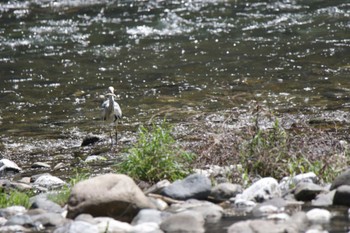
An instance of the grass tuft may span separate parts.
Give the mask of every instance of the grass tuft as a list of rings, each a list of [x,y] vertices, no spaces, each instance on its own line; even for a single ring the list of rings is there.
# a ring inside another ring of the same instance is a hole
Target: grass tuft
[[[172,181],[183,178],[191,173],[190,163],[192,162],[195,156],[193,154],[180,149],[172,135],[171,136],[172,127],[164,121],[161,125],[152,124],[152,127],[149,129],[143,126],[139,127],[137,141],[133,148],[129,148],[128,155],[117,167],[117,171],[128,175],[135,179],[151,182],[156,182],[165,179]]]

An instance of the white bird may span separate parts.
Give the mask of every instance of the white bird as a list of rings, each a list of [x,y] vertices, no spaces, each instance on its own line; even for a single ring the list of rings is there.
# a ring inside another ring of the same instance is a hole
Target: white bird
[[[121,119],[122,115],[122,113],[121,109],[119,105],[115,100],[116,95],[114,93],[114,89],[111,85],[108,89],[108,93],[105,95],[108,96],[108,99],[103,102],[102,107],[103,111],[102,116],[104,121],[112,121],[115,125],[115,135],[116,143],[118,138],[117,126],[118,120]],[[112,131],[111,132],[111,141],[113,145]]]

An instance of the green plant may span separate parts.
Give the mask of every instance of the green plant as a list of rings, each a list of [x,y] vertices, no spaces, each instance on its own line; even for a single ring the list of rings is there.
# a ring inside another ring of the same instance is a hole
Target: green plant
[[[0,194],[0,208],[4,208],[6,207],[18,205],[23,206],[26,208],[29,208],[30,206],[29,200],[32,195],[31,193],[27,192],[20,192],[16,190],[11,190],[7,192],[4,190],[2,190]]]
[[[118,172],[124,173],[136,179],[138,179],[152,182],[156,182],[163,179],[174,180],[183,178],[191,172],[189,165],[194,158],[194,155],[179,148],[171,134],[172,127],[164,121],[161,125],[152,124],[152,128],[148,129],[143,126],[139,127],[138,134],[138,138],[136,143],[133,147],[129,149],[128,154],[122,162],[117,167]]]

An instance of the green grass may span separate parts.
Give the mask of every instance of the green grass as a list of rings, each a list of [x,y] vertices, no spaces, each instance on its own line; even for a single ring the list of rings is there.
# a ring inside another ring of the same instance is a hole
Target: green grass
[[[11,206],[17,206],[15,205],[21,206],[25,206],[23,207],[28,208],[30,207],[30,203],[29,200],[31,196],[33,196],[34,195],[30,192],[22,192],[15,190],[11,190],[7,192],[4,191],[6,190],[2,190],[0,194],[0,208],[5,208]]]
[[[122,162],[117,167],[117,172],[126,174],[135,179],[152,182],[156,182],[163,179],[167,179],[171,181],[184,178],[186,176],[191,173],[190,165],[194,158],[194,154],[182,150],[177,144],[171,133],[172,131],[172,127],[164,121],[161,125],[152,124],[152,127],[149,129],[143,126],[140,127],[138,131],[138,136],[136,144],[128,150],[128,154]]]

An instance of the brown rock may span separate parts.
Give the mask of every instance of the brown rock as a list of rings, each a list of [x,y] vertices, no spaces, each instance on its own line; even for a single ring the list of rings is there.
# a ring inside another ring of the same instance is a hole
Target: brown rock
[[[68,218],[74,218],[78,215],[84,213],[90,214],[95,217],[100,216],[106,216],[114,218],[118,220],[130,222],[142,208],[155,208],[155,207],[144,194],[131,178],[125,175],[119,174],[105,174],[77,183],[72,189],[68,202]]]

